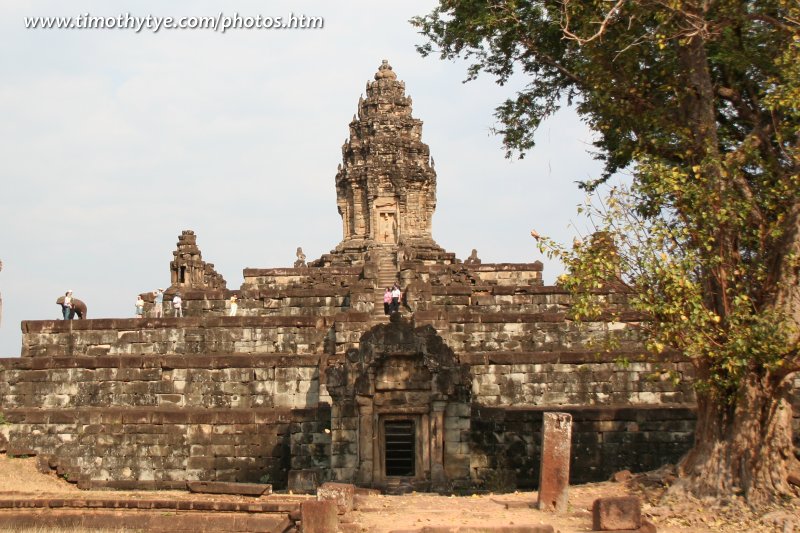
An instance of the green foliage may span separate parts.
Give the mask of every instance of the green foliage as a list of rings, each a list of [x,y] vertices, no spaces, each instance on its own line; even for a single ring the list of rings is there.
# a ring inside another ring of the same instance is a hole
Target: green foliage
[[[723,318],[703,291],[703,269],[698,266],[708,259],[685,242],[685,233],[679,223],[661,218],[643,220],[635,212],[640,201],[635,192],[622,188],[613,188],[604,206],[587,205],[584,209],[598,230],[588,243],[577,242],[568,250],[549,238],[539,236],[538,243],[541,251],[564,262],[570,273],[559,277],[559,283],[573,294],[575,300],[574,313],[578,320],[592,319],[609,309],[598,291],[617,289],[628,293],[630,307],[653,318],[639,326],[647,334],[646,347],[656,355],[668,348],[680,350],[691,358],[702,361],[708,371],[698,382],[703,389],[726,401],[732,399],[745,373],[755,367],[770,370],[780,369],[786,362],[785,356],[794,349],[789,333],[791,329],[784,318],[769,308],[757,309],[748,293],[751,287],[732,283],[730,305]]]
[[[2,412],[0,412],[0,425],[5,425],[9,424],[9,423]]]
[[[503,85],[515,72],[525,75],[530,83],[497,108],[498,128],[509,155],[532,149],[536,127],[567,101],[596,132],[597,157],[605,162],[604,176],[581,185],[600,199],[581,208],[597,229],[592,236],[568,249],[533,232],[542,251],[563,261],[569,272],[557,281],[575,295],[574,319],[592,318],[609,309],[603,294],[611,290],[628,292],[631,306],[653,318],[643,326],[653,353],[676,348],[696,361],[702,388],[719,401],[731,401],[746,374],[782,376],[798,368],[797,322],[779,306],[781,291],[797,285],[800,239],[793,231],[800,219],[800,4],[795,0],[668,0],[562,0],[442,0],[431,14],[411,20],[429,40],[418,49],[424,55],[437,53],[444,59],[463,57],[469,60],[468,80],[485,71]],[[631,187],[605,189],[600,185],[621,169],[633,175]]]

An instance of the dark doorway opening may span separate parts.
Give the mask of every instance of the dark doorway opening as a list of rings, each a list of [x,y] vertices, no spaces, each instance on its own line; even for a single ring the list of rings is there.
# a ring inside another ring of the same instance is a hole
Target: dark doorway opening
[[[415,446],[416,436],[414,420],[404,420],[386,420],[384,424],[385,446],[385,476],[415,476]]]

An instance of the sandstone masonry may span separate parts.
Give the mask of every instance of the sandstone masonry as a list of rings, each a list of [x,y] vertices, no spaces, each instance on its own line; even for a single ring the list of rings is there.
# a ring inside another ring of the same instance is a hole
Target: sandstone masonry
[[[474,252],[464,263],[433,241],[431,222],[436,202],[436,176],[429,148],[421,141],[422,122],[412,116],[411,100],[388,62],[384,62],[360,99],[334,182],[344,238],[331,252],[307,263],[301,249],[294,267],[244,269],[244,283],[234,291],[202,256],[193,231],[182,231],[170,265],[169,295],[181,292],[185,317],[149,318],[153,295],[147,294],[146,318],[23,322],[21,357],[0,360],[0,451],[44,455],[59,473],[87,488],[178,488],[190,481],[270,482],[278,489],[310,482],[337,481],[392,490],[500,490],[538,485],[543,413],[558,411],[572,416],[571,482],[605,479],[616,470],[642,471],[678,460],[693,442],[695,400],[692,364],[679,353],[648,354],[635,328],[645,318],[626,310],[624,293],[603,293],[609,315],[592,322],[571,321],[572,298],[560,288],[542,285],[542,264],[483,263]],[[383,315],[383,288],[396,281],[405,291],[400,313],[388,318]],[[238,316],[228,316],[230,296],[238,296]],[[800,412],[800,395],[795,394],[795,413]]]

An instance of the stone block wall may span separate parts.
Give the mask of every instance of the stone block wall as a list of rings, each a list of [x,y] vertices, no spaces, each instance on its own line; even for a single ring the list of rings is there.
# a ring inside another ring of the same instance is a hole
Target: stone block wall
[[[558,411],[570,413],[573,418],[570,475],[570,483],[581,483],[609,479],[613,473],[625,469],[635,472],[647,471],[678,460],[693,444],[696,415],[692,407],[641,406],[624,408],[573,407],[558,407]],[[545,411],[553,411],[552,407],[495,408],[475,405],[472,410],[471,431],[471,475],[476,484],[493,491],[534,488],[538,485],[541,439],[542,416]]]
[[[321,317],[277,317],[199,317],[152,319],[104,319],[61,321],[26,321],[22,323],[22,356],[68,356],[210,354],[250,353],[255,354],[285,353],[300,354],[319,354],[324,352],[326,338],[334,320]]]
[[[187,480],[251,482],[268,482],[285,488],[288,471],[296,460],[326,457],[324,442],[315,447],[304,442],[306,433],[301,433],[304,426],[315,429],[323,439],[326,435],[321,429],[329,421],[328,409],[231,409],[223,410],[160,408],[113,408],[44,409],[40,408],[3,409],[4,416],[11,424],[3,428],[9,443],[7,453],[14,455],[36,454],[47,457],[60,475],[84,488],[141,489],[183,489]]]
[[[446,407],[444,415],[444,453],[446,460],[444,466],[446,477],[451,480],[462,480],[471,478],[471,459],[472,455],[471,434],[471,410],[469,404],[449,403]]]
[[[523,263],[519,264],[504,263],[468,265],[463,263],[443,264],[426,264],[421,261],[403,261],[400,265],[400,277],[403,282],[403,286],[416,282],[434,287],[439,286],[498,286],[523,288],[533,286],[542,286],[542,263],[538,262],[527,264]]]
[[[572,305],[571,296],[561,288],[552,286],[515,286],[493,285],[483,283],[436,285],[413,280],[408,286],[411,311],[434,311],[452,313],[469,312],[474,313],[498,314],[567,313]],[[624,310],[626,295],[619,293],[599,294],[609,309]]]
[[[695,396],[692,384],[694,373],[691,364],[686,358],[673,354],[656,357],[638,352],[618,351],[598,354],[592,352],[474,353],[461,354],[460,360],[471,365],[473,402],[486,406],[578,406],[624,406],[628,405],[659,406],[694,404]]]
[[[259,408],[303,408],[316,406],[320,400],[319,357],[287,354],[253,356],[249,355],[205,356],[201,355],[171,356],[44,357],[11,359],[0,359],[0,394],[3,409],[40,407],[50,409],[125,407],[236,409]]]
[[[332,405],[331,437],[333,442],[330,466],[333,480],[355,479],[358,468],[358,459],[359,439],[358,435],[359,417],[357,406],[352,402],[339,402]]]
[[[284,487],[289,468],[327,467],[330,455],[330,407],[320,403],[319,357],[287,354],[281,355],[40,357],[0,359],[0,411],[9,424],[0,427],[11,455],[35,454],[52,456],[52,465],[68,478],[95,488],[182,488],[186,480],[206,480],[254,482],[265,481]]]
[[[342,287],[350,287],[356,284],[362,272],[362,267],[330,267],[324,268],[310,267],[261,269],[247,268],[243,270],[244,281],[241,290],[264,289],[277,289],[296,288],[319,289]]]
[[[329,475],[352,473],[352,457],[360,444],[346,441],[358,418],[341,411],[333,428],[330,401],[323,376],[329,364],[341,362],[347,349],[358,348],[363,334],[374,325],[372,315],[352,311],[331,316],[219,317],[23,322],[23,358],[0,360],[0,411],[11,423],[0,428],[12,453],[34,452],[55,456],[54,465],[73,478],[110,487],[178,486],[185,479],[257,481],[267,474],[279,487],[288,469],[321,471]],[[468,370],[472,411],[461,412],[467,404],[449,404],[443,418],[446,475],[450,479],[470,479],[482,485],[525,484],[537,480],[540,417],[544,410],[566,410],[576,418],[573,451],[583,461],[574,465],[573,481],[598,480],[623,467],[639,471],[677,459],[691,444],[693,392],[691,363],[678,355],[645,356],[631,331],[613,323],[598,322],[579,325],[567,321],[563,310],[526,314],[480,312],[419,311],[412,324],[431,324]],[[610,335],[619,335],[620,348],[610,352],[586,347],[590,338],[601,344]],[[793,395],[795,440],[800,450],[800,394]],[[168,457],[160,454],[170,446],[177,451]]]
[[[563,351],[604,351],[609,342],[613,342],[615,349],[624,350],[641,350],[641,341],[636,328],[632,326],[640,317],[630,313],[621,318],[627,322],[610,322],[606,320],[578,323],[569,320],[564,312],[524,313],[487,313],[470,310],[459,311],[419,311],[413,316],[417,325],[431,324],[453,350],[460,353],[467,353]]]
[[[530,264],[520,263],[488,263],[469,266],[470,270],[484,283],[493,285],[519,287],[530,286],[541,286],[543,283],[542,278],[543,264],[539,261]]]
[[[287,317],[298,316],[331,316],[351,309],[351,304],[355,299],[351,290],[346,288],[329,288],[322,290],[298,288],[258,290],[260,289],[234,291],[210,290],[201,291],[187,290],[181,292],[184,317],[228,317],[230,310],[230,297],[236,293],[238,300],[237,316],[248,317],[281,316]],[[174,311],[171,305],[171,296],[166,296],[164,304],[164,315],[168,318],[174,317]],[[145,295],[145,317],[152,318],[152,295]]]

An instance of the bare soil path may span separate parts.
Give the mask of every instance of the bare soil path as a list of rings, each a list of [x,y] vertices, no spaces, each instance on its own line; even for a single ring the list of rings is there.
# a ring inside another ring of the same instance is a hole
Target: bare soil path
[[[655,524],[659,533],[706,533],[711,532],[732,533],[753,532],[800,533],[800,498],[765,511],[753,513],[736,497],[725,504],[684,497],[664,497],[664,488],[654,481],[658,476],[636,476],[627,483],[605,482],[570,487],[570,506],[567,512],[559,515],[543,512],[531,507],[536,501],[536,492],[522,492],[468,496],[447,496],[425,493],[415,493],[398,496],[381,495],[359,496],[358,507],[348,519],[360,531],[366,533],[388,533],[398,530],[418,530],[428,526],[527,526],[549,524],[562,533],[591,532],[592,523],[591,506],[596,498],[634,494],[643,498],[643,515]],[[86,499],[110,497],[134,499],[167,498],[178,500],[199,497],[184,491],[84,491],[52,474],[42,474],[36,469],[36,458],[10,458],[0,453],[0,500],[24,496]],[[270,496],[256,497],[214,495],[215,500],[226,499],[232,501],[266,501]]]

